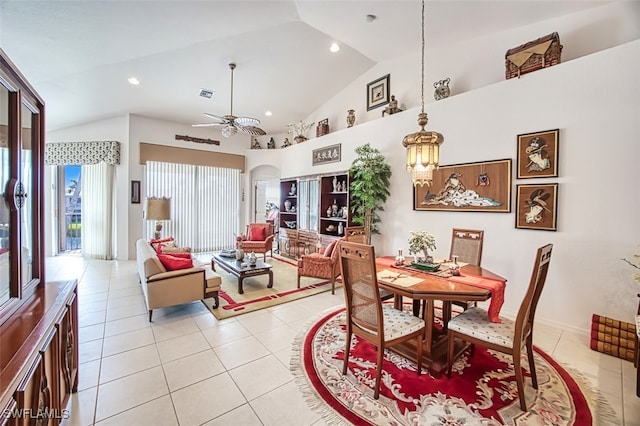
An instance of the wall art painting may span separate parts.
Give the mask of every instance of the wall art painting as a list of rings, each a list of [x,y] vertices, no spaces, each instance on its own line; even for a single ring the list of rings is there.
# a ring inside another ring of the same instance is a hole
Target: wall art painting
[[[134,204],[139,204],[140,202],[140,181],[138,180],[132,180],[131,183],[131,203]]]
[[[517,179],[544,177],[558,177],[558,171],[559,129],[543,131],[518,135],[517,148]]]
[[[341,161],[341,144],[336,144],[313,150],[312,153],[312,166],[318,165],[335,162]]]
[[[389,103],[390,101],[390,74],[388,74],[374,81],[367,84],[367,109],[368,111],[379,107]]]
[[[415,186],[414,191],[414,210],[472,211],[495,212],[506,213],[510,212],[511,190],[511,159],[489,161],[441,166],[433,172],[433,180],[431,186]]]
[[[557,230],[557,205],[558,183],[551,184],[524,184],[516,186],[516,228],[555,231]]]

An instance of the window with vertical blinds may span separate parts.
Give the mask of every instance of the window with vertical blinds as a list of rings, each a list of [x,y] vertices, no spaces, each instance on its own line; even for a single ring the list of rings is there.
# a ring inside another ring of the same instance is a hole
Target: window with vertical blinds
[[[146,196],[151,197],[171,197],[171,220],[163,222],[162,237],[173,236],[178,245],[191,247],[194,252],[203,252],[235,247],[235,234],[239,234],[240,216],[240,197],[241,187],[240,170],[214,167],[147,161],[146,166]],[[147,240],[152,238],[155,228],[155,221],[145,221],[144,229]]]

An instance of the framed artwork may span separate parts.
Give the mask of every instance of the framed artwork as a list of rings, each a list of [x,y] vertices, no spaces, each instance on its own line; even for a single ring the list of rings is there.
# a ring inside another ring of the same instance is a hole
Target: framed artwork
[[[134,204],[140,204],[140,181],[138,180],[132,180],[131,183],[131,203]]]
[[[470,211],[495,212],[506,213],[510,212],[511,190],[511,159],[489,161],[441,166],[433,172],[432,186],[414,186],[414,210]]]
[[[516,186],[516,228],[555,231],[557,230],[557,195],[558,183],[551,184],[524,184]]]
[[[384,76],[367,84],[367,109],[368,111],[379,107],[389,103],[390,99],[390,73]]]
[[[517,178],[521,179],[541,177],[558,177],[558,157],[559,129],[543,131],[518,135],[517,142]]]
[[[312,153],[312,166],[318,165],[335,162],[341,161],[341,144],[336,144],[325,147],[313,150]]]

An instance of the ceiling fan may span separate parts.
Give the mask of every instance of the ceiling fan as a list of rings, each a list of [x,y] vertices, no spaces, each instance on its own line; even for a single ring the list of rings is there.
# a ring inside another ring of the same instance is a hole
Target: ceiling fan
[[[204,113],[205,116],[219,121],[220,122],[211,123],[195,124],[191,126],[196,127],[224,126],[222,129],[222,135],[225,137],[230,137],[235,135],[239,131],[256,136],[266,135],[266,132],[257,126],[261,123],[259,119],[248,117],[237,117],[233,115],[233,72],[236,67],[236,63],[230,63],[229,66],[231,70],[231,103],[230,114],[222,116],[220,116],[208,113]]]

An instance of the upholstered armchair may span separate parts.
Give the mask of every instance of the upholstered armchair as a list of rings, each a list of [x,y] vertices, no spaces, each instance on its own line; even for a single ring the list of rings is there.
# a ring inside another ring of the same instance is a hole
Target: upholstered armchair
[[[273,223],[252,223],[247,225],[247,232],[242,236],[238,242],[238,246],[243,249],[245,253],[255,252],[257,254],[262,253],[266,261],[266,253],[270,251],[272,256],[273,243],[275,236]]]
[[[338,250],[337,248],[338,240],[334,240],[327,247],[323,253],[315,253],[304,255],[298,260],[297,287],[300,288],[300,280],[302,276],[325,279],[331,280],[331,288],[332,294],[335,294],[335,281],[340,272],[340,268],[338,262]]]

